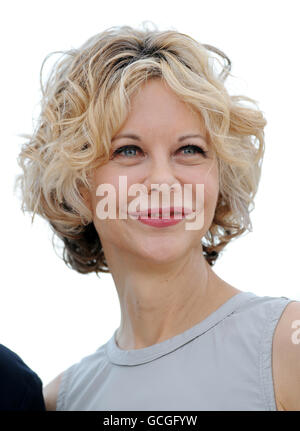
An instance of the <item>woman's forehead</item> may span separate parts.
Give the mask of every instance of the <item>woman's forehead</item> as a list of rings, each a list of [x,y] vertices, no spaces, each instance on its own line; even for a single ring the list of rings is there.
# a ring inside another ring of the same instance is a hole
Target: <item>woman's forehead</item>
[[[194,109],[188,104],[183,101],[170,89],[166,89],[165,85],[156,81],[154,84],[150,81],[139,92],[132,96],[131,101],[130,110],[125,121],[113,137],[114,141],[118,136],[126,134],[142,135],[145,134],[152,135],[156,132],[175,133],[176,135],[191,134],[205,134],[205,124],[201,114]]]

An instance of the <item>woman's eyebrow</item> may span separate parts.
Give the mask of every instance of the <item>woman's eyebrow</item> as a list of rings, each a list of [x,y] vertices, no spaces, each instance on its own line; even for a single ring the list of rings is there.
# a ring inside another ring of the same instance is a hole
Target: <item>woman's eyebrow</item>
[[[124,138],[130,138],[139,141],[141,141],[141,138],[137,135],[129,133],[127,134],[122,134],[118,135],[113,138],[112,137],[112,142],[117,139]],[[198,137],[205,141],[206,143],[206,140],[204,136],[200,134],[189,134],[181,136],[178,138],[178,142],[182,142],[184,140],[188,138],[193,138]]]

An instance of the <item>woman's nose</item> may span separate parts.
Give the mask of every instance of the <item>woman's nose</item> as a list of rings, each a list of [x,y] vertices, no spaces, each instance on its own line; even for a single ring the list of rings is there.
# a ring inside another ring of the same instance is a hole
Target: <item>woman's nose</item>
[[[165,185],[165,188],[169,189],[173,188],[174,189],[179,186],[181,187],[180,182],[176,177],[174,173],[174,167],[171,161],[166,154],[162,155],[161,153],[152,158],[146,173],[146,177],[144,183],[149,193],[153,190],[159,190],[161,185]]]

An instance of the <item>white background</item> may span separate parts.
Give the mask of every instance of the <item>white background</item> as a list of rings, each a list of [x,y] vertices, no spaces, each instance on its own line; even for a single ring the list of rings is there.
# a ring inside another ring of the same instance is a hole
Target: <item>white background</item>
[[[215,45],[226,53],[232,61],[232,72],[236,78],[231,85],[233,90],[257,100],[267,119],[266,136],[266,150],[261,181],[256,199],[256,208],[252,213],[253,231],[229,245],[214,268],[219,276],[240,290],[251,291],[259,295],[285,296],[300,300],[299,271],[299,187],[300,183],[299,118],[299,34],[297,1],[237,0],[184,1],[164,0],[147,2],[135,1],[68,1],[64,0],[22,1],[15,0],[2,4],[1,19],[1,146],[2,150],[1,171],[2,198],[1,207],[1,243],[0,342],[16,352],[42,378],[44,385],[66,368],[94,351],[108,339],[119,325],[120,314],[118,299],[111,276],[103,274],[99,280],[95,275],[82,275],[70,270],[54,252],[51,242],[52,234],[46,223],[37,215],[32,226],[30,214],[23,215],[18,198],[12,194],[15,175],[20,172],[16,160],[23,140],[16,135],[32,132],[32,120],[37,110],[40,96],[39,73],[43,59],[51,51],[64,50],[79,46],[89,37],[111,26],[124,24],[138,26],[145,20],[151,20],[162,30],[173,29],[186,33],[203,43]]]

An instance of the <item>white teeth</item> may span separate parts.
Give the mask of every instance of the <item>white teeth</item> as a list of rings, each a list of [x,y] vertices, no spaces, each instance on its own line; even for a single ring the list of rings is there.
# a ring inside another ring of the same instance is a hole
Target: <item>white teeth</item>
[[[162,212],[161,216],[165,216],[170,215],[170,216],[174,215],[178,215],[178,214],[182,215],[182,212],[174,212],[176,213],[171,212],[169,213],[163,214]],[[158,213],[153,213],[151,215],[151,213],[147,215],[152,216],[150,215],[157,217],[155,216],[160,216],[160,214]]]
[[[156,213],[149,211],[148,216],[149,217],[153,216],[154,217],[162,217],[178,215],[180,214],[182,217],[183,213],[182,211],[177,211],[173,212],[173,211],[168,212]]]

